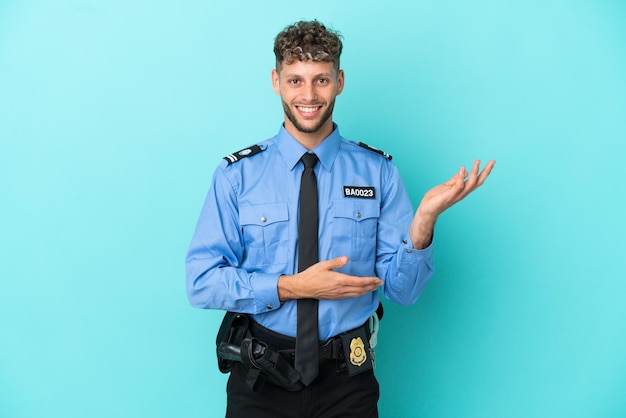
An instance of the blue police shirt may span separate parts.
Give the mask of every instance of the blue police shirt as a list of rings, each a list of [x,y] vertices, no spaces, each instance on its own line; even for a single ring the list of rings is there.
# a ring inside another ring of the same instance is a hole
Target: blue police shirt
[[[192,305],[201,308],[219,309],[250,314],[262,325],[284,335],[296,337],[296,300],[279,302],[277,288],[278,276],[297,273],[298,205],[300,182],[303,166],[299,160],[307,150],[282,127],[276,136],[259,144],[260,152],[231,163],[225,160],[216,169],[187,254],[187,294]],[[432,244],[424,250],[414,250],[408,232],[413,216],[412,206],[396,167],[384,156],[341,137],[336,124],[332,133],[314,150],[320,161],[315,168],[318,184],[319,206],[319,260],[327,260],[346,255],[349,259],[348,264],[337,271],[360,277],[376,276],[384,280],[381,293],[391,301],[405,305],[415,302],[434,271]],[[319,301],[319,336],[323,340],[362,325],[376,309],[379,303],[379,292],[375,291],[355,298]]]

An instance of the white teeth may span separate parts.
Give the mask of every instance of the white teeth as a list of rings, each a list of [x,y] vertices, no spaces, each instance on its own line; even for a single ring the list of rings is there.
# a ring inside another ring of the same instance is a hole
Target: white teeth
[[[318,107],[298,107],[299,110],[304,113],[310,113],[314,112],[318,110]]]

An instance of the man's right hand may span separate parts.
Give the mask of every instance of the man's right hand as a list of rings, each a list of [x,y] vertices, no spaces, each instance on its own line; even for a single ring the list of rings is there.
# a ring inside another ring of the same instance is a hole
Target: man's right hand
[[[374,277],[361,277],[348,275],[333,271],[344,266],[348,263],[348,256],[342,256],[332,260],[320,261],[301,272],[293,275],[283,275],[278,278],[278,294],[280,301],[284,301],[296,299],[311,298],[320,300],[325,299],[331,300],[355,297],[374,291],[384,283],[381,279]]]

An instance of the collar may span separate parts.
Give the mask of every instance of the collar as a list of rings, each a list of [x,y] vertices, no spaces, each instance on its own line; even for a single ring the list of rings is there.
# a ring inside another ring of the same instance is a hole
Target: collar
[[[281,125],[280,132],[277,134],[276,145],[291,171],[299,161],[304,153],[309,151],[303,146]],[[316,148],[312,150],[318,157],[323,168],[330,172],[336,156],[339,151],[341,143],[341,138],[338,127],[334,122],[332,133],[321,142]]]

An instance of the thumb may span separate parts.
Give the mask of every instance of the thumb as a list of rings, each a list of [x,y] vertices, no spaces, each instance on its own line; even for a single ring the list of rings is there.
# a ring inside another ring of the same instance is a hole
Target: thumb
[[[348,263],[348,257],[346,256],[341,256],[331,260],[332,262],[331,268],[340,268],[344,266]]]
[[[464,181],[468,174],[467,171],[464,166],[461,166],[458,172],[453,175],[448,182],[448,184],[452,185],[457,184]]]

